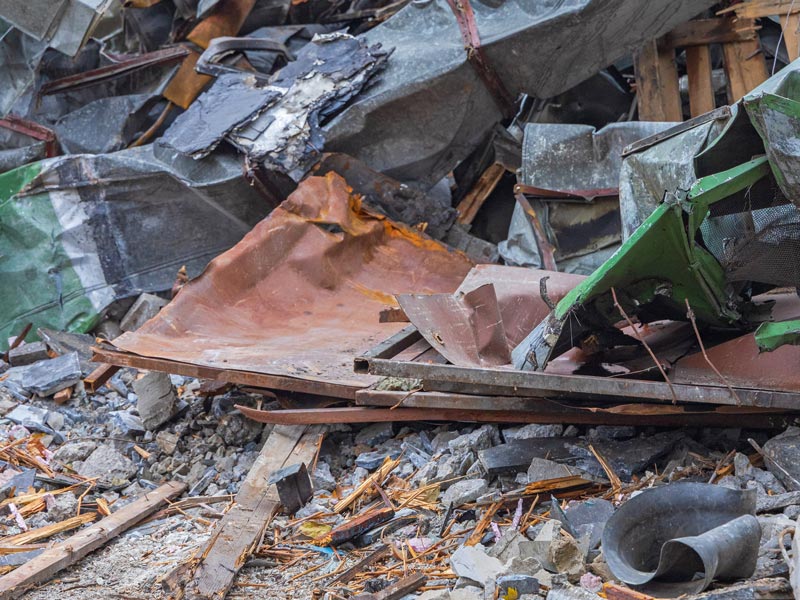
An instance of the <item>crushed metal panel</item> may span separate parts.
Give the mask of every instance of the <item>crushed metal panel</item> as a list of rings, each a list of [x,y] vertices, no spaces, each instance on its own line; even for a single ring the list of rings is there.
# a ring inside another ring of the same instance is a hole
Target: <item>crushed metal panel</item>
[[[712,365],[723,375],[723,380],[709,364],[701,351],[678,360],[670,374],[670,380],[676,383],[707,385],[730,385],[735,387],[796,392],[800,391],[800,348],[793,346],[781,346],[771,352],[762,353],[752,332],[705,350]]]
[[[712,205],[750,187],[769,173],[769,167],[765,158],[761,157],[730,170],[698,180],[684,199],[675,195],[662,203],[607,262],[568,294],[513,352],[514,367],[521,369],[543,370],[551,358],[570,348],[588,332],[594,330],[614,334],[619,333],[613,326],[622,317],[609,296],[614,287],[629,315],[640,316],[643,321],[661,319],[681,319],[685,314],[684,300],[689,299],[692,309],[701,322],[723,326],[740,323],[742,316],[737,310],[737,299],[727,287],[722,267],[710,252],[697,243],[697,234]]]
[[[453,292],[473,265],[466,257],[407,228],[364,210],[357,197],[350,194],[345,180],[332,172],[324,177],[308,177],[289,198],[229,251],[213,261],[202,275],[185,286],[168,306],[136,332],[126,333],[113,342],[118,348],[145,357],[155,357],[210,367],[286,376],[356,388],[371,384],[376,378],[353,374],[352,359],[400,329],[403,324],[378,322],[380,310],[395,303],[392,295],[413,292]]]
[[[772,352],[788,344],[795,345],[800,344],[800,320],[791,320],[793,321],[770,322],[762,323],[757,329],[754,334],[755,339],[759,352]],[[800,362],[799,358],[795,366]]]
[[[756,504],[756,490],[738,491],[711,484],[678,482],[670,485],[649,489],[630,499],[609,518],[602,535],[603,555],[612,573],[623,582],[639,587],[641,591],[661,597],[671,597],[702,592],[716,579],[729,580],[749,578],[755,570],[761,536],[761,526],[755,516]]]
[[[479,145],[502,116],[493,97],[468,61],[459,27],[446,0],[410,3],[392,18],[361,36],[370,44],[381,43],[385,49],[395,48],[383,74],[344,112],[327,125],[327,150],[347,153],[400,180],[435,184]],[[712,5],[712,1],[684,0],[656,3],[639,0],[576,0],[569,2],[543,2],[536,0],[512,0],[498,4],[475,2],[473,6],[484,54],[514,98],[522,92],[540,98],[551,97],[575,86],[629,52],[631,48],[660,35]],[[544,49],[531,59],[531,48]]]
[[[368,47],[364,41],[345,34],[327,34],[316,38],[300,50],[296,59],[270,78],[249,72],[226,74],[218,78],[171,126],[164,135],[164,141],[181,152],[198,158],[206,155],[224,138],[246,153],[251,161],[262,162],[299,180],[318,157],[324,144],[324,138],[318,122],[340,110],[383,65],[388,54],[377,46]],[[254,44],[262,40],[248,40]]]
[[[454,294],[423,295],[419,294],[399,295],[397,299],[408,318],[433,348],[453,364],[465,366],[497,366],[510,364],[512,348],[522,340],[528,331],[546,317],[550,309],[547,302],[556,303],[584,278],[564,273],[490,265],[478,265],[470,272]],[[547,300],[541,297],[544,288]]]
[[[106,155],[76,155],[49,159],[24,166],[0,176],[0,339],[6,339],[31,321],[36,326],[76,332],[90,331],[103,311],[113,300],[146,292],[171,289],[177,270],[185,264],[190,275],[198,274],[212,258],[231,247],[267,213],[263,200],[242,177],[241,162],[233,155],[217,154],[199,164],[182,156],[154,154],[153,145]]]

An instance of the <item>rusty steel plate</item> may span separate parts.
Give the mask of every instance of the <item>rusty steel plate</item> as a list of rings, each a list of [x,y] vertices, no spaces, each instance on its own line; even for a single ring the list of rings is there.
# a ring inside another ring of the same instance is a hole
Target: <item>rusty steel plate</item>
[[[378,378],[353,374],[353,359],[401,329],[403,323],[379,323],[379,312],[388,306],[396,306],[395,293],[453,293],[473,265],[465,255],[364,209],[341,177],[331,172],[324,177],[311,177],[302,182],[296,191],[234,247],[211,262],[203,274],[185,286],[169,305],[137,331],[126,333],[113,341],[115,347],[128,353],[224,370],[276,375],[357,388],[367,386]]]

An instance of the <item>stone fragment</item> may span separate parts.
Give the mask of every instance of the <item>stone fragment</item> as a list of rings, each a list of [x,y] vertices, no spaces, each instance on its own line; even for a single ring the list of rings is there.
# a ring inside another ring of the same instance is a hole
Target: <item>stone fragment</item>
[[[318,461],[312,477],[314,488],[318,490],[334,491],[337,486],[337,481],[333,476],[329,465],[323,461]]]
[[[546,600],[600,600],[600,596],[580,587],[566,584],[556,585],[554,580],[554,582],[546,597]]]
[[[436,434],[431,441],[431,446],[434,453],[438,453],[446,450],[450,450],[448,446],[449,442],[459,437],[459,433],[456,431],[444,431]]]
[[[168,374],[155,371],[151,371],[133,382],[133,388],[137,398],[137,408],[144,427],[149,430],[154,430],[174,416],[177,402],[177,395]]]
[[[145,434],[146,430],[140,417],[127,411],[119,410],[121,411],[112,411],[108,413],[113,420],[114,423],[124,435],[140,435]]]
[[[535,537],[531,549],[531,556],[539,561],[545,569],[555,572],[556,569],[550,556],[550,548],[560,537],[561,524],[556,520],[550,520],[545,523],[538,532]]]
[[[82,375],[77,353],[72,352],[52,359],[39,361],[25,366],[10,368],[6,375],[8,379],[29,393],[44,397],[48,396],[74,385],[80,381]]]
[[[92,441],[78,441],[74,442],[68,442],[64,444],[53,453],[53,460],[64,465],[68,465],[74,462],[84,460],[97,448],[97,444]]]
[[[77,470],[79,474],[85,477],[98,477],[101,483],[111,486],[126,482],[136,474],[137,468],[132,461],[109,445],[101,445],[90,454]]]
[[[393,423],[389,422],[371,424],[364,428],[356,434],[354,443],[369,446],[375,446],[392,438],[394,434]]]
[[[124,331],[135,331],[147,321],[156,315],[168,302],[160,297],[147,293],[140,295],[122,319],[120,323],[120,328]]]
[[[49,411],[46,418],[46,425],[55,431],[59,431],[63,429],[65,424],[65,419],[64,415],[57,411]]]
[[[155,441],[160,450],[165,454],[172,455],[175,451],[180,438],[178,434],[165,431],[159,431],[155,437]]]
[[[462,454],[469,451],[478,451],[492,447],[492,442],[493,434],[497,428],[490,425],[484,425],[468,434],[462,435],[448,442],[448,447],[453,454]]]
[[[514,559],[531,555],[533,543],[516,530],[507,530],[486,553],[494,557],[501,561],[508,568],[508,564]]]
[[[563,432],[563,426],[559,424],[537,425],[539,424],[528,424],[523,426],[507,428],[501,432],[506,443],[522,439],[554,437],[560,437]]]
[[[603,587],[603,580],[598,576],[588,572],[583,574],[580,578],[579,583],[581,587],[591,592],[596,593],[600,592]]]
[[[384,451],[373,451],[369,452],[365,452],[358,455],[355,460],[356,465],[365,469],[372,471],[378,468],[390,454]]]
[[[32,405],[19,405],[4,417],[13,422],[24,426],[30,428],[40,429],[46,427],[46,423],[49,412],[48,410]]]
[[[50,357],[48,353],[46,344],[43,342],[32,342],[30,343],[24,343],[8,352],[9,357],[9,361],[12,367],[26,366],[42,360],[48,360]]]
[[[441,503],[445,506],[453,505],[454,508],[474,501],[487,491],[488,487],[486,479],[470,479],[468,480],[461,480],[454,483],[441,495]]]
[[[530,575],[513,574],[503,575],[497,578],[496,583],[501,597],[507,597],[511,595],[510,590],[514,590],[518,596],[524,594],[536,594],[539,590],[539,581],[534,577]]]
[[[63,355],[72,352],[77,352],[83,376],[85,377],[97,367],[98,363],[91,362],[92,354],[91,348],[95,345],[95,339],[92,335],[58,331],[56,330],[44,328],[37,328],[38,335],[51,351],[58,355]]]
[[[95,328],[94,333],[96,337],[107,340],[112,341],[121,335],[122,335],[123,331],[117,322],[110,319],[108,319],[103,321]]]
[[[568,466],[551,460],[536,457],[532,460],[527,472],[527,479],[528,483],[533,483],[545,480],[565,477],[579,473],[579,471]]]
[[[497,559],[487,555],[484,548],[480,543],[474,546],[461,546],[450,556],[450,565],[452,570],[457,576],[466,578],[479,584],[484,587],[490,578],[495,578],[502,569],[504,565]]]
[[[245,417],[239,413],[225,414],[220,419],[217,428],[217,432],[224,442],[230,446],[243,446],[257,439],[261,433],[263,425]]]
[[[474,454],[470,452],[465,454],[455,455],[447,455],[438,461],[436,470],[435,481],[442,481],[442,489],[453,484],[453,479],[465,475],[468,470],[475,461]]]
[[[800,491],[800,453],[800,429],[796,427],[790,427],[784,432],[768,440],[763,446],[763,450],[767,458],[773,460],[766,460],[765,465],[774,476],[790,491]]]
[[[620,440],[632,438],[636,435],[637,431],[635,427],[631,426],[618,426],[600,425],[590,430],[588,435],[591,439],[608,440]]]
[[[449,590],[445,589],[438,590],[429,590],[416,597],[416,600],[450,600],[450,594]]]
[[[458,588],[451,591],[449,596],[449,600],[484,600],[484,596],[479,588],[472,586],[466,586],[468,587]]]
[[[78,507],[78,498],[71,492],[66,492],[52,496],[53,500],[47,507],[47,514],[49,519],[54,522],[59,522],[71,517],[76,516]]]

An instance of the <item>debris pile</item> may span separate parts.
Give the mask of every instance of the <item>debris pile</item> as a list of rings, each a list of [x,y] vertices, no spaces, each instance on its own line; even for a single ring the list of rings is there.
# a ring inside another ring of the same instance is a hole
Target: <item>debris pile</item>
[[[800,493],[800,271],[800,6],[789,0],[607,0],[478,2],[474,0],[61,0],[0,3],[0,433],[0,598],[313,598],[317,600],[644,600],[677,596],[707,600],[798,597]]]

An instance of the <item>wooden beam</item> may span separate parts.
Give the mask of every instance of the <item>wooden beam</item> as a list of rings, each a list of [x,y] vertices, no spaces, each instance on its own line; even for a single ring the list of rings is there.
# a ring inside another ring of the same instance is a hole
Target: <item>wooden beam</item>
[[[95,524],[84,529],[52,547],[10,573],[0,577],[0,599],[5,600],[19,598],[35,585],[49,579],[63,569],[73,564],[157,510],[169,499],[178,495],[186,489],[185,483],[169,482],[146,494]]]
[[[323,427],[310,428],[307,432],[305,426],[279,425],[273,429],[235,498],[235,504],[218,524],[209,540],[193,559],[181,565],[165,578],[164,586],[179,597],[195,599],[213,599],[220,600],[226,596],[232,585],[236,575],[260,541],[267,526],[280,509],[280,503],[275,486],[266,484],[270,475],[282,467],[303,462],[310,466],[314,458],[323,432]]]
[[[475,184],[467,193],[458,205],[457,210],[459,214],[457,218],[457,222],[463,224],[471,224],[480,209],[496,187],[506,171],[505,167],[499,163],[494,163],[483,173]]]
[[[708,46],[694,46],[686,48],[686,53],[690,111],[692,118],[706,113],[715,109],[715,99],[712,78],[712,73],[710,49]]]
[[[729,84],[729,100],[731,104],[737,101],[768,78],[768,73],[764,57],[758,40],[722,44],[725,69]]]
[[[713,43],[725,43],[751,40],[756,39],[756,33],[757,27],[747,28],[742,28],[738,21],[730,17],[725,18],[697,19],[684,22],[664,36],[663,41],[665,47],[678,48],[688,48],[694,46],[706,46]]]
[[[781,15],[780,18],[783,34],[783,38],[787,51],[789,60],[792,61],[800,57],[800,34],[798,30],[800,27],[800,13],[792,13],[794,14]]]
[[[800,6],[796,1],[790,0],[753,0],[746,2],[742,2],[721,10],[717,12],[717,16],[733,12],[741,19],[752,19],[800,12]]]
[[[639,113],[639,119],[645,121],[683,121],[683,116],[678,81],[677,69],[674,60],[674,49],[656,40],[651,40],[643,45],[634,55],[634,65],[637,90]]]

